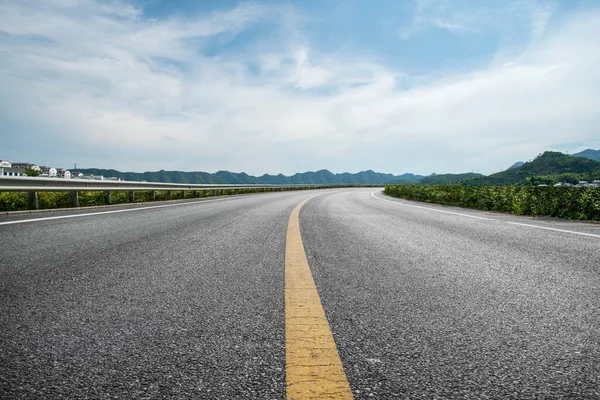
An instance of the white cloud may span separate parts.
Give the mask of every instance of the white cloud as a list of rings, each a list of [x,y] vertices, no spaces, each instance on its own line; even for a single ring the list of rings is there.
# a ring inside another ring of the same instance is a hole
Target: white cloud
[[[331,74],[324,68],[320,66],[313,66],[310,61],[308,55],[308,50],[303,46],[298,49],[296,56],[296,71],[293,77],[296,87],[303,89],[315,88],[326,84]]]
[[[532,27],[531,31],[532,41],[534,42],[544,37],[552,16],[552,9],[551,4],[547,3],[541,4],[533,3],[531,7],[531,23]]]
[[[456,1],[444,0],[414,0],[414,12],[411,24],[401,28],[399,34],[400,38],[406,40],[410,38],[414,35],[432,27],[448,31],[456,34],[476,32],[483,23],[482,19],[484,13],[467,8],[461,7],[456,7]]]
[[[105,167],[128,169],[244,170],[256,174],[327,168],[337,171],[371,168],[391,172],[460,172],[476,169],[490,173],[555,146],[578,142],[600,147],[597,129],[600,124],[600,48],[595,38],[600,37],[599,11],[575,14],[561,26],[551,26],[548,17],[535,30],[537,39],[509,61],[493,62],[485,68],[417,83],[397,69],[357,54],[326,54],[299,38],[295,27],[289,35],[284,24],[275,27],[278,37],[251,43],[247,49],[206,56],[203,51],[208,42],[223,35],[229,41],[253,24],[284,20],[290,10],[244,4],[226,12],[153,21],[145,20],[141,11],[120,2],[72,1],[4,2],[0,6],[0,31],[5,32],[0,40],[0,123],[8,121],[11,126],[32,126],[36,129],[14,128],[12,135],[22,134],[33,148],[40,134],[53,135],[56,148],[43,148],[38,153],[58,152],[60,146],[74,149],[57,162],[68,165],[82,153],[97,154],[87,160],[113,159]],[[32,161],[52,164],[53,159]],[[15,154],[20,148],[7,148]]]

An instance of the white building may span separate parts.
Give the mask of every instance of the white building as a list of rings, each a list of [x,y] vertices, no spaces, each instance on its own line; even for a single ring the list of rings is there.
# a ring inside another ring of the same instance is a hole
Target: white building
[[[70,179],[72,176],[71,172],[63,168],[56,168],[45,166],[40,166],[30,163],[11,163],[4,160],[0,160],[0,176],[26,176],[26,170],[29,168],[40,172],[40,177],[61,178]]]
[[[41,168],[38,165],[30,163],[12,163],[12,168],[16,169],[20,169],[25,170],[29,168],[33,169],[34,170],[42,172]]]
[[[57,175],[59,178],[70,179],[72,175],[70,171],[69,171],[65,169],[61,168],[57,170]]]
[[[5,169],[12,168],[12,166],[10,162],[4,160],[0,160],[0,176],[4,176],[5,174]]]
[[[26,176],[26,168],[29,166],[36,167],[39,171],[39,167],[33,164],[19,163],[11,163],[2,159],[0,162],[0,175],[5,176]]]

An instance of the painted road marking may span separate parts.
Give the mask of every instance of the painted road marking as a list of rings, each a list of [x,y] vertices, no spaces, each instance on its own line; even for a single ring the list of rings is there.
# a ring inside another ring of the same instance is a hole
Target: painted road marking
[[[426,207],[402,203],[385,199],[375,196],[375,192],[371,192],[371,196],[379,200],[380,200],[392,203],[403,206],[421,209],[442,213],[461,216],[475,219],[486,220],[495,220],[493,219],[484,217],[474,216],[466,214],[459,213],[447,211]]]
[[[293,210],[289,219],[286,242],[285,267],[285,320],[286,342],[286,391],[288,400],[309,399],[352,399],[353,396],[345,373],[307,260],[302,241],[299,223],[299,211],[309,199],[302,202]]]
[[[593,234],[581,232],[566,230],[555,228],[545,227],[537,225],[527,224],[507,221],[506,223],[520,226],[529,227],[546,230],[555,231],[559,232],[572,234],[593,237],[600,238],[600,235]]]
[[[466,217],[478,219],[502,222],[509,224],[526,227],[534,228],[559,232],[589,237],[600,238],[600,235],[555,228],[554,228],[531,224],[527,224],[508,221],[504,221],[497,219],[481,217],[465,214],[452,212],[426,207],[413,205],[390,200],[385,199],[375,196],[376,192],[372,192],[371,196],[377,199],[398,205],[403,206],[416,208],[443,213]]]

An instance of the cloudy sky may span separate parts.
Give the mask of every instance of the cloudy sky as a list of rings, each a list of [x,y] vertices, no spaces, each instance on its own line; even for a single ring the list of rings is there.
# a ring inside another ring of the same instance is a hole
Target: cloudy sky
[[[520,160],[526,161],[549,149],[571,153],[600,145],[600,0],[480,0],[300,0],[296,1],[94,0],[0,0],[0,158],[63,167],[94,167],[136,171],[171,169],[214,172],[221,169],[252,174],[301,172],[326,168],[334,172],[372,170],[393,173],[497,172]]]

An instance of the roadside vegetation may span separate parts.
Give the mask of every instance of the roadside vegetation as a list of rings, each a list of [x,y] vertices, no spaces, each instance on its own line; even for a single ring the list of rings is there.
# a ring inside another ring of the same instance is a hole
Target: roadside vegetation
[[[522,186],[472,186],[450,185],[386,185],[384,193],[394,197],[425,202],[457,206],[482,210],[513,213],[522,215],[545,216],[583,220],[600,220],[600,187],[544,187]]]
[[[154,201],[162,201],[172,199],[185,199],[211,197],[226,195],[280,191],[280,188],[251,188],[247,189],[221,189],[190,191],[173,191],[170,198],[168,191],[155,191],[155,196]],[[72,208],[72,201],[69,192],[38,192],[39,209]],[[24,192],[4,192],[0,194],[0,211],[16,211],[29,209],[28,198],[28,194]],[[81,191],[79,194],[79,201],[80,207],[107,205],[106,199],[103,192],[95,191]],[[121,204],[130,203],[129,198],[129,193],[126,191],[113,191],[111,194],[111,204]],[[150,197],[150,191],[134,191],[135,202],[147,202],[152,201]]]
[[[151,200],[151,191],[134,191],[134,202],[144,202],[199,198],[269,192],[313,189],[324,188],[319,186],[306,186],[302,187],[268,188],[213,189],[192,191],[190,190],[173,190],[171,194],[167,191],[154,190],[154,200]],[[38,197],[39,209],[47,209],[68,208],[72,207],[72,201],[69,192],[64,191],[62,192],[38,192]],[[24,192],[0,192],[0,211],[15,211],[28,210],[29,206],[28,193]],[[103,192],[97,191],[79,191],[79,207],[100,206],[107,205],[106,197]],[[111,191],[110,204],[122,204],[131,203],[128,191]]]

